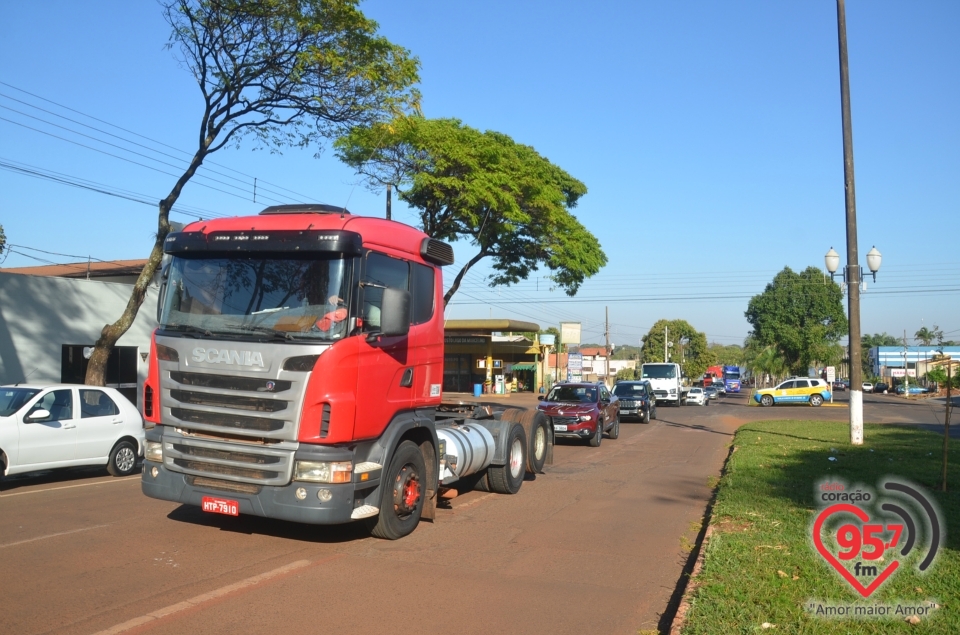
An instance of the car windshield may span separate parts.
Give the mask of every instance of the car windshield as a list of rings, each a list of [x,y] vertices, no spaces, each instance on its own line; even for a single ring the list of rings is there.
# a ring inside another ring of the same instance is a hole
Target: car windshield
[[[15,413],[22,408],[24,404],[41,391],[39,389],[12,387],[4,387],[0,389],[0,416],[9,416]]]
[[[673,364],[644,364],[642,367],[642,378],[646,379],[650,378],[655,379],[668,379],[676,377],[676,366]]]
[[[642,394],[645,384],[635,384],[621,383],[615,385],[613,389],[613,394],[619,397],[628,396],[635,396]]]
[[[345,336],[348,315],[346,300],[352,260],[334,255],[326,258],[298,258],[250,257],[222,258],[174,258],[170,266],[160,325],[163,330],[199,332],[210,335],[271,334],[288,339],[330,340]]]
[[[702,389],[698,388],[691,388],[689,392],[692,394],[699,394],[703,392]]]
[[[547,401],[560,402],[587,403],[592,403],[597,401],[597,388],[578,386],[557,386],[551,390],[546,399]]]

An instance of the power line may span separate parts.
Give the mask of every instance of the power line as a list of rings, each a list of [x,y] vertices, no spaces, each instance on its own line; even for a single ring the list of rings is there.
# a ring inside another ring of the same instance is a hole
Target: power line
[[[0,81],[0,85],[3,85],[30,96],[68,111],[73,112],[93,120],[167,148],[173,149],[180,153],[192,156],[192,154],[169,144],[154,139],[75,109],[15,86],[6,82]],[[304,202],[310,201],[310,197],[279,185],[260,179],[259,181],[296,195]],[[250,179],[258,178],[222,164],[211,161],[207,161],[212,165],[237,173]],[[28,104],[34,108],[38,107]]]

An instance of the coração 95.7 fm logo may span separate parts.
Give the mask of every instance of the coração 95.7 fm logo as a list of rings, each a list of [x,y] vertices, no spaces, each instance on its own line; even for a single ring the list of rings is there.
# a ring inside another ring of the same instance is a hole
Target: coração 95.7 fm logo
[[[836,479],[820,481],[816,489],[817,502],[823,508],[814,519],[811,530],[813,545],[826,562],[863,598],[868,598],[900,568],[914,549],[925,549],[926,553],[916,566],[920,572],[926,572],[934,561],[946,533],[934,500],[919,487],[895,476],[881,479],[876,492],[858,485],[855,489]]]

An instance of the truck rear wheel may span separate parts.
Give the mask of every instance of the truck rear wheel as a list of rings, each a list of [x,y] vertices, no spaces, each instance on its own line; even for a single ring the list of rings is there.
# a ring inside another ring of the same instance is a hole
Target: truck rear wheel
[[[423,456],[417,444],[409,440],[404,440],[397,448],[382,481],[382,486],[380,512],[371,528],[371,534],[379,538],[394,540],[401,538],[413,532],[420,520],[425,499],[424,493],[425,489],[426,468]]]
[[[489,491],[506,494],[514,494],[518,492],[522,484],[525,472],[525,467],[527,463],[526,442],[523,426],[518,423],[513,425],[509,433],[507,444],[507,461],[505,465],[499,466],[491,466],[487,469],[486,478]]]
[[[546,415],[537,410],[506,409],[502,415],[500,420],[521,423],[528,441],[526,471],[532,473],[543,473],[543,468],[547,456],[549,441],[549,423]]]

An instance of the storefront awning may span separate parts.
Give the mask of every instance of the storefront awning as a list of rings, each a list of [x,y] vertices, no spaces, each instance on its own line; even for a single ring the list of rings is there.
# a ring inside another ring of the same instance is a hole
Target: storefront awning
[[[536,365],[533,363],[517,363],[512,365],[512,371],[531,371],[536,370]]]

